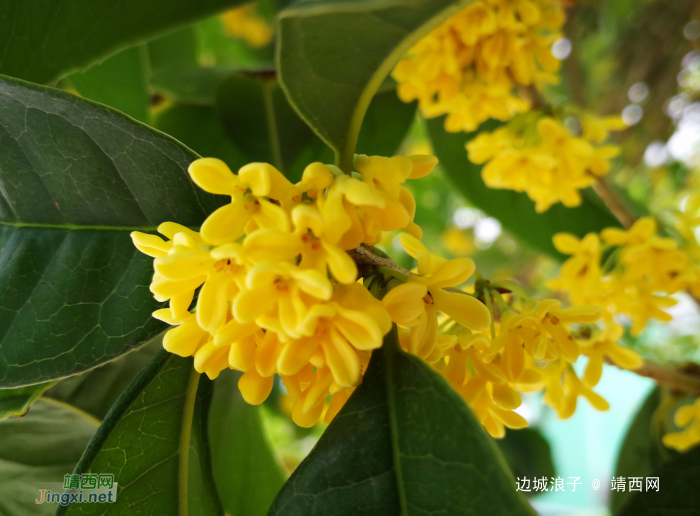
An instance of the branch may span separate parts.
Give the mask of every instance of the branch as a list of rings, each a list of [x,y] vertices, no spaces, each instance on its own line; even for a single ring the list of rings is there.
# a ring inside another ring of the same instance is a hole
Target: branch
[[[643,365],[636,370],[623,369],[645,377],[651,378],[658,384],[672,390],[696,395],[700,395],[700,366],[693,364],[678,366],[654,363],[645,360]],[[372,268],[382,267],[394,270],[406,276],[415,276],[415,274],[399,266],[390,258],[376,255],[371,247],[360,246],[347,252],[356,263],[361,274]],[[457,289],[447,288],[446,290],[467,294]],[[615,363],[606,358],[607,364],[616,365]]]
[[[661,364],[650,362],[645,360],[643,365],[640,368],[629,371],[644,377],[650,378],[660,385],[668,388],[674,391],[682,392],[700,396],[700,367],[696,364],[690,364],[683,366]],[[616,366],[613,362],[606,358],[606,363]]]
[[[391,258],[379,256],[374,253],[372,248],[361,245],[356,248],[346,251],[355,262],[361,275],[369,268],[374,268],[383,267],[397,271],[406,276],[414,276],[415,274],[397,265]]]
[[[612,213],[627,230],[635,223],[636,217],[627,205],[604,178],[601,176],[593,186],[594,190]]]

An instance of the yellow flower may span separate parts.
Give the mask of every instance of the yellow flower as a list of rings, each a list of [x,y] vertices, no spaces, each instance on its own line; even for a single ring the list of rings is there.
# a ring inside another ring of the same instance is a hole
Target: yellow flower
[[[608,358],[619,367],[625,369],[635,369],[641,367],[643,361],[639,355],[631,349],[620,346],[617,342],[623,337],[623,330],[622,326],[616,323],[608,323],[603,331],[593,335],[589,340],[578,340],[582,354],[588,356],[589,360],[583,378],[586,384],[590,387],[597,385],[602,373],[603,364],[606,357]]]
[[[233,303],[233,314],[236,320],[241,323],[256,322],[260,327],[276,333],[283,339],[289,338],[298,338],[302,335],[300,326],[313,302],[331,299],[333,287],[326,275],[314,269],[302,269],[295,265],[287,262],[265,262],[253,266],[247,273],[245,286]]]
[[[663,442],[666,446],[681,451],[685,451],[700,443],[700,397],[691,405],[687,405],[682,407],[677,410],[673,420],[678,427],[687,427],[677,432],[664,435]]]
[[[362,285],[355,283],[348,285],[338,285],[331,302],[315,305],[310,309],[301,326],[301,332],[304,336],[313,337],[318,346],[323,350],[324,362],[330,370],[336,383],[343,387],[352,387],[359,382],[360,376],[361,354],[381,347],[384,335],[388,333],[391,327],[391,320],[388,313],[379,301],[374,298]],[[297,354],[298,342],[289,342],[287,355],[293,356]],[[296,369],[288,365],[286,355],[280,359],[280,370]]]
[[[537,212],[546,211],[552,204],[560,202],[569,208],[581,204],[579,190],[590,186],[610,169],[610,161],[618,152],[618,148],[611,146],[595,147],[585,138],[571,136],[563,125],[551,118],[543,117],[536,124],[537,133],[533,133],[528,117],[490,133],[481,133],[466,145],[470,160],[477,164],[485,164],[481,174],[485,183],[492,188],[502,188],[525,192],[536,203]],[[537,117],[535,112],[530,118]]]
[[[227,33],[230,36],[244,39],[248,45],[255,48],[259,48],[265,46],[271,41],[274,34],[273,27],[257,14],[255,3],[231,9],[220,15]]]
[[[223,161],[213,158],[203,158],[192,163],[188,169],[192,179],[200,188],[212,194],[227,195],[231,197],[231,203],[220,208],[208,216],[201,229],[201,236],[208,244],[217,245],[234,242],[246,232],[249,233],[260,227],[269,227],[285,231],[290,231],[290,223],[288,213],[284,209],[299,193],[296,189],[277,169],[266,163],[252,163],[241,168],[236,176]],[[276,200],[281,206],[267,199]]]
[[[546,283],[549,288],[568,292],[571,300],[575,304],[596,304],[601,297],[599,290],[601,286],[602,274],[600,263],[601,259],[601,251],[600,240],[597,234],[590,233],[581,239],[566,233],[559,233],[554,236],[553,241],[557,250],[564,254],[573,255],[562,266],[558,277]]]
[[[546,388],[543,401],[549,405],[557,412],[560,419],[567,419],[574,413],[579,395],[585,397],[596,410],[604,411],[609,409],[609,404],[599,395],[592,391],[592,389],[579,379],[570,364],[563,360],[548,363],[542,372],[545,378]]]
[[[254,263],[279,260],[292,260],[300,256],[299,266],[304,269],[315,269],[325,274],[329,270],[335,279],[342,283],[347,284],[355,281],[358,273],[356,265],[347,253],[339,247],[331,243],[323,236],[326,226],[320,211],[315,205],[301,204],[293,208],[292,213],[293,224],[295,229],[293,233],[285,233],[278,230],[269,228],[261,229],[248,236],[243,244],[247,257]]]
[[[588,114],[584,114],[580,119],[582,129],[583,137],[592,142],[600,143],[607,139],[610,131],[619,131],[625,129],[627,125],[620,116],[599,117]]]
[[[444,127],[449,131],[473,131],[485,120],[493,118],[505,121],[530,109],[529,101],[518,94],[517,87],[533,85],[539,88],[546,84],[557,83],[558,60],[551,55],[551,44],[560,36],[557,32],[564,23],[564,13],[560,2],[555,0],[507,1],[475,1],[438,27],[416,44],[396,67],[392,75],[399,84],[398,96],[407,103],[417,99],[424,116],[429,118],[447,114]]]
[[[448,291],[444,289],[460,285],[472,276],[475,269],[474,262],[468,258],[458,258],[447,261],[431,254],[427,250],[418,240],[408,235],[402,235],[401,239],[402,243],[406,242],[406,251],[418,257],[418,271],[426,276],[410,276],[407,282],[392,289],[383,297],[382,304],[388,309],[393,321],[402,326],[411,327],[408,350],[424,359],[434,353],[438,332],[437,313],[443,313],[461,326],[474,330],[486,329],[491,321],[488,309],[474,297],[464,293]]]

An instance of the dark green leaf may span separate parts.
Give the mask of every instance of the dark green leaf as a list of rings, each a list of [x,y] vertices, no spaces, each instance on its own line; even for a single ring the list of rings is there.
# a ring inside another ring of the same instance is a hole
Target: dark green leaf
[[[670,403],[665,403],[666,411],[660,406],[664,393],[660,388],[656,388],[649,395],[634,417],[620,449],[615,470],[615,477],[624,477],[647,476],[662,462],[678,454],[673,450],[665,447],[661,441],[662,436],[669,431],[678,431],[677,427],[672,430],[668,428],[664,411],[671,415],[675,413],[675,403],[669,399]],[[609,502],[611,511],[615,513],[632,494],[628,491],[612,491]]]
[[[643,492],[636,492],[629,496],[615,516],[697,516],[699,512],[698,507],[698,494],[700,490],[700,446],[696,446],[690,450],[662,463],[649,473],[635,472],[634,476],[646,476],[642,481]],[[650,477],[659,477],[659,491],[647,490],[646,481]]]
[[[332,516],[349,515],[376,516],[437,514],[446,515],[535,515],[533,511],[517,492],[515,482],[508,472],[504,459],[459,395],[421,360],[398,350],[395,328],[385,340],[384,348],[374,352],[362,384],[355,392],[306,459],[296,470],[280,492],[270,512],[271,516]]]
[[[227,163],[231,170],[235,171],[249,161],[246,155],[235,146],[225,131],[222,123],[214,107],[201,105],[175,104],[160,112],[155,118],[154,123],[155,127],[176,138],[203,156],[220,158]]]
[[[183,28],[178,29],[151,41],[146,45],[149,61],[149,65],[151,73],[155,73],[176,67],[187,66],[199,66],[199,50],[197,29],[197,25],[191,25]]]
[[[206,20],[197,25],[199,37],[199,44],[204,62],[222,66],[232,66],[239,69],[247,69],[254,70],[274,67],[274,60],[273,45],[268,45],[262,48],[254,48],[248,45],[244,39],[231,37],[226,33],[225,25],[219,17]]]
[[[215,383],[210,419],[210,438],[212,454],[213,473],[224,508],[229,516],[265,516],[276,494],[284,483],[284,476],[267,439],[261,420],[259,407],[249,405],[242,399],[236,383],[241,374],[225,369]]]
[[[427,121],[429,135],[436,155],[445,174],[471,204],[498,220],[506,230],[533,248],[559,259],[564,258],[554,247],[552,241],[553,235],[560,232],[567,232],[581,237],[590,232],[598,232],[606,227],[619,227],[619,223],[607,209],[584,199],[581,205],[575,208],[569,208],[557,203],[544,213],[537,213],[533,202],[525,194],[509,190],[487,188],[481,176],[481,166],[475,165],[468,160],[465,145],[477,133],[447,133],[444,129],[442,117]]]
[[[196,516],[223,515],[222,503],[218,495],[212,467],[212,450],[210,446],[210,437],[209,422],[212,412],[212,398],[214,383],[203,375],[200,379],[194,410],[189,453],[188,496],[188,516]]]
[[[303,169],[291,170],[295,160],[306,146],[310,145],[315,137],[313,133],[289,105],[272,72],[261,72],[254,75],[239,73],[232,75],[221,84],[217,93],[217,107],[225,128],[235,145],[245,153],[249,162],[263,162],[270,163],[294,180],[299,180]]]
[[[69,404],[84,411],[98,419],[102,420],[121,394],[133,379],[162,348],[162,340],[160,334],[148,344],[113,361],[79,375],[65,379],[47,391],[43,396],[52,398]]]
[[[232,72],[232,68],[218,66],[212,67],[190,66],[178,66],[169,68],[165,68],[151,75],[150,84],[156,90],[180,102],[208,106],[212,106],[216,100],[216,93],[219,86]]]
[[[3,51],[0,61],[0,73],[39,83],[49,83],[70,72],[86,68],[100,58],[186,23],[243,3],[242,0],[156,0],[147,1],[131,0],[116,2],[109,0],[81,0],[45,1],[39,4],[22,0],[4,0],[0,20],[0,47]]]
[[[506,460],[514,477],[536,478],[546,477],[550,478],[556,476],[555,468],[552,458],[550,445],[538,429],[534,428],[524,428],[517,430],[508,430],[504,438],[495,441]],[[530,492],[531,496],[537,492]]]
[[[278,62],[281,82],[293,106],[325,142],[336,151],[338,164],[346,171],[350,170],[362,120],[373,96],[385,78],[413,44],[444,20],[467,5],[469,1],[456,2],[452,0],[408,0],[399,3],[375,0],[352,2],[322,1],[299,3],[282,12],[279,17],[279,33]]]
[[[206,397],[211,387],[193,369],[192,358],[181,358],[162,352],[131,384],[106,417],[75,472],[87,472],[87,462],[92,473],[113,473],[118,484],[117,499],[110,507],[111,511],[168,516],[177,516],[180,503],[187,501],[191,514],[208,515],[221,514],[216,500],[211,500],[210,479],[199,478],[202,471],[207,471],[199,460],[207,460],[207,450],[198,448],[195,454],[190,453],[191,446],[203,445],[202,429],[195,429],[207,412],[206,401],[199,399],[200,408],[195,405],[198,385],[202,382]],[[103,514],[105,509],[98,504],[71,504],[65,513],[69,515]],[[182,491],[185,485],[197,502],[187,499]],[[195,438],[190,440],[189,430]]]
[[[6,388],[41,383],[79,373],[114,359],[149,340],[163,329],[163,325],[149,316],[158,306],[148,289],[152,274],[151,259],[134,249],[129,237],[130,230],[152,231],[159,223],[169,220],[196,227],[224,200],[197,190],[187,175],[186,166],[198,156],[176,141],[110,109],[63,92],[0,77],[0,267],[0,388]]]
[[[11,416],[21,416],[25,414],[29,408],[45,391],[53,386],[54,382],[39,384],[13,389],[4,389],[0,390],[0,421]]]
[[[97,428],[97,421],[75,409],[57,401],[41,399],[36,402],[28,413],[23,418],[11,418],[0,423],[0,514],[7,516],[52,516],[56,508],[56,504],[36,504],[34,500],[42,498],[39,489],[56,489],[51,483],[63,483],[64,475],[72,471],[83,450]]]
[[[137,46],[122,51],[93,66],[84,72],[73,74],[65,78],[80,95],[91,100],[110,106],[142,122],[147,122],[149,117],[150,95],[148,89],[146,73],[147,65],[147,58],[145,46]]]
[[[414,119],[417,105],[416,103],[404,103],[397,97],[395,89],[391,88],[376,94],[372,100],[363,121],[357,144],[356,153],[368,155],[392,156],[400,146],[409,130]]]

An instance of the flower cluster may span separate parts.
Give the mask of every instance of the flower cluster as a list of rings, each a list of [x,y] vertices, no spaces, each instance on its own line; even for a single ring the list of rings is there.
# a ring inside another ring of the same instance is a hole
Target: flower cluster
[[[243,39],[250,47],[259,48],[266,46],[271,41],[274,34],[274,29],[270,24],[257,13],[255,4],[249,4],[226,11],[221,16],[227,34],[232,37]]]
[[[455,307],[452,303],[473,303],[475,298],[452,291],[435,293],[429,286],[436,284],[443,287],[459,284],[463,277],[446,282],[450,275],[445,272],[463,258],[449,261],[432,254],[416,239],[404,234],[399,237],[407,252],[418,260],[417,274],[388,292],[382,302],[399,326],[399,339],[403,349],[424,359],[443,375],[462,396],[489,433],[495,437],[503,437],[506,428],[522,428],[528,424],[515,410],[521,405],[521,393],[545,389],[544,401],[555,409],[562,419],[573,415],[579,396],[583,396],[597,409],[606,410],[609,404],[592,390],[601,377],[603,361],[607,358],[621,367],[634,369],[643,363],[636,353],[617,344],[623,329],[614,323],[590,335],[591,324],[600,318],[600,307],[582,306],[563,308],[558,300],[534,301],[516,285],[510,282],[491,284],[477,281],[477,294],[481,293],[490,309],[492,296],[496,298],[501,311],[500,321],[494,325],[489,335],[484,327],[489,318],[476,307]],[[572,366],[581,354],[589,357],[589,362],[582,379],[577,376]],[[512,302],[507,304],[498,290],[509,290]],[[569,329],[572,324],[587,329],[577,334]],[[466,273],[471,271],[463,267],[457,267]],[[435,317],[438,312],[444,315],[439,319]]]
[[[610,170],[610,160],[618,154],[619,148],[611,145],[595,146],[606,138],[609,130],[618,130],[624,128],[624,123],[616,118],[601,119],[590,116],[582,117],[583,136],[572,136],[562,124],[550,117],[540,118],[536,125],[536,131],[529,129],[534,125],[529,123],[512,123],[493,132],[482,132],[466,145],[470,161],[476,164],[484,164],[482,176],[487,186],[524,192],[534,201],[538,212],[543,212],[559,201],[568,207],[578,206],[581,202],[579,191],[592,185]]]
[[[135,232],[131,236],[138,249],[154,258],[154,274],[150,289],[158,300],[170,304],[153,315],[174,326],[164,336],[164,348],[180,356],[194,356],[195,368],[213,379],[226,367],[244,372],[238,385],[245,400],[255,405],[264,401],[272,390],[275,373],[280,376],[288,392],[295,400],[291,415],[297,424],[310,427],[321,417],[327,397],[333,396],[325,418],[331,420],[360,380],[372,350],[380,347],[393,322],[420,321],[420,331],[434,327],[435,310],[428,306],[429,291],[439,309],[468,321],[470,316],[463,312],[474,311],[475,329],[488,325],[488,310],[471,296],[444,292],[441,288],[460,284],[474,271],[471,259],[453,260],[429,277],[411,285],[420,291],[410,291],[411,303],[427,307],[420,312],[400,313],[375,298],[358,281],[358,267],[346,251],[379,242],[384,231],[405,230],[420,238],[421,231],[413,222],[416,202],[403,184],[406,180],[426,176],[438,161],[433,156],[381,157],[356,156],[354,165],[357,171],[351,177],[318,162],[307,166],[299,183],[294,186],[273,166],[259,162],[246,165],[234,175],[222,161],[211,158],[197,160],[188,167],[193,181],[206,192],[229,196],[232,201],[210,214],[198,232],[168,221],[157,229],[166,238]],[[189,312],[196,294],[195,313]]]
[[[658,236],[656,221],[648,216],[640,219],[628,230],[608,228],[599,235],[592,233],[581,239],[568,234],[557,234],[553,241],[558,251],[572,256],[562,266],[559,276],[548,283],[549,288],[567,292],[573,304],[595,304],[602,307],[605,318],[610,321],[614,316],[624,314],[632,320],[632,335],[638,335],[651,318],[667,322],[672,318],[664,309],[676,304],[671,294],[690,288],[695,289],[698,282],[698,269],[674,239]]]
[[[401,99],[407,103],[417,99],[423,116],[430,118],[446,114],[445,129],[454,132],[475,130],[483,122],[491,118],[505,121],[530,109],[529,101],[516,91],[518,87],[535,85],[538,89],[544,85],[557,83],[559,62],[551,53],[551,44],[561,36],[558,32],[564,24],[565,16],[560,0],[482,0],[474,2],[438,27],[417,43],[396,67],[392,75],[399,84],[398,93]]]

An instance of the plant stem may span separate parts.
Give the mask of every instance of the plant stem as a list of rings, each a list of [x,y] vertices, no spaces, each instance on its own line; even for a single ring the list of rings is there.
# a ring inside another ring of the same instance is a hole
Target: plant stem
[[[263,81],[262,86],[264,103],[266,120],[268,130],[268,134],[271,146],[273,165],[280,171],[284,173],[281,147],[275,112],[273,93],[273,87],[274,83],[271,81]]]
[[[645,360],[643,364],[640,368],[629,371],[641,376],[649,378],[653,380],[658,384],[673,390],[700,396],[700,367],[695,364],[681,367],[673,365],[661,364],[650,362]],[[608,364],[615,365],[611,360],[605,359]]]
[[[611,212],[625,228],[630,229],[636,220],[636,217],[625,203],[605,179],[601,176],[593,186],[593,188]]]
[[[191,431],[197,392],[201,375],[193,369],[191,373],[188,386],[185,395],[185,401],[182,420],[179,448],[178,485],[178,516],[188,516],[188,491],[189,469],[189,458]]]

